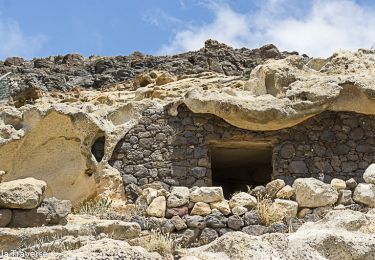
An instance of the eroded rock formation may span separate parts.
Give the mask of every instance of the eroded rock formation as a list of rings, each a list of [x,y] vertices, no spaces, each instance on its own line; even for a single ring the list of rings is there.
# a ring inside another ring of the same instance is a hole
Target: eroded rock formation
[[[375,63],[373,50],[360,50],[356,52],[337,52],[326,60],[309,58],[292,53],[281,53],[272,45],[253,50],[244,49],[236,50],[213,41],[208,41],[202,50],[169,57],[151,57],[136,53],[128,57],[91,57],[87,59],[79,55],[70,55],[27,61],[15,58],[7,59],[0,67],[2,73],[12,72],[11,93],[12,99],[0,107],[0,169],[6,174],[1,178],[5,181],[32,176],[47,182],[47,196],[71,200],[76,204],[100,192],[108,196],[121,197],[118,192],[111,192],[112,187],[123,190],[118,172],[108,163],[117,144],[143,117],[142,113],[148,108],[166,108],[172,116],[177,114],[177,108],[182,104],[195,113],[206,113],[215,115],[236,127],[248,130],[267,131],[290,127],[325,111],[349,111],[371,115],[375,115],[373,78]],[[29,88],[38,88],[38,95],[29,95]]]

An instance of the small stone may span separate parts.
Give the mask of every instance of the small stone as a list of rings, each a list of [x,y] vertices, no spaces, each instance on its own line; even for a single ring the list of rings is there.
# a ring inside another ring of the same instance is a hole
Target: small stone
[[[234,231],[228,228],[222,228],[220,229],[219,230],[219,236],[222,236],[227,233],[232,232]]]
[[[346,185],[348,189],[352,189],[351,190],[356,188],[357,184],[358,183],[354,180],[356,179],[351,178],[350,179],[346,181]]]
[[[185,222],[182,218],[178,216],[173,216],[175,217],[172,217],[171,221],[175,227],[177,231],[182,230],[187,228],[187,226]]]
[[[335,189],[336,187],[336,190],[341,190],[346,189],[346,182],[340,179],[334,178],[331,181],[331,187],[332,185]]]
[[[214,229],[205,227],[202,231],[199,240],[200,244],[203,245],[207,244],[213,241],[218,238],[218,234],[217,233]]]
[[[309,208],[303,208],[298,212],[297,217],[301,219],[306,218],[304,217],[308,214],[311,214],[312,212],[313,211]]]
[[[236,207],[232,208],[232,212],[235,216],[236,215],[240,216],[244,214],[248,211],[247,208],[246,208],[242,206],[234,206]]]
[[[353,199],[355,202],[364,204],[370,207],[375,207],[375,185],[366,183],[367,184],[361,183],[359,184],[358,184],[354,191],[353,195]]]
[[[286,185],[286,186],[279,190],[276,195],[276,198],[283,199],[290,199],[294,194],[294,190],[290,185]]]
[[[256,206],[257,202],[256,198],[253,196],[245,192],[240,192],[236,194],[229,200],[229,204],[230,208],[233,208],[237,206],[242,206],[247,208],[250,209]]]
[[[165,224],[164,222],[161,228],[161,230],[164,234],[168,233],[172,233],[175,229],[175,226],[171,220],[169,219],[165,221]]]
[[[149,216],[158,217],[162,218],[165,217],[166,205],[166,200],[164,196],[160,196],[155,198],[148,207],[146,211],[147,215]]]
[[[370,165],[369,165],[367,169],[365,171],[363,175],[363,179],[364,179],[366,183],[373,184],[375,184],[375,163],[374,163]]]
[[[2,227],[6,227],[10,222],[12,218],[12,211],[8,209],[0,209],[0,228]]]
[[[268,228],[266,226],[258,225],[252,225],[242,228],[242,230],[243,232],[248,234],[249,235],[255,236],[259,236],[264,234],[268,232]]]
[[[152,188],[145,188],[142,192],[142,194],[145,198],[148,205],[156,198],[158,194],[157,195],[157,190]]]
[[[1,170],[0,171],[0,184],[2,182],[2,178],[5,176],[6,172]]]
[[[191,201],[196,202],[203,202],[208,203],[220,201],[224,200],[224,197],[222,187],[199,187],[190,192],[190,197]]]
[[[341,204],[336,206],[332,209],[337,210],[344,210],[347,208],[343,205]]]
[[[228,227],[234,230],[239,230],[244,226],[244,222],[242,218],[240,216],[234,215],[229,217],[227,223]]]
[[[227,219],[222,213],[214,209],[213,209],[211,214],[207,216],[205,220],[206,220],[207,226],[215,229],[219,228],[223,228],[226,227]]]
[[[271,198],[274,198],[276,196],[277,192],[281,190],[284,186],[285,188],[285,184],[284,180],[278,179],[277,179],[270,182],[266,185],[266,189],[268,194]]]
[[[257,212],[255,210],[251,210],[251,211],[246,212],[244,216],[244,221],[246,226],[251,225],[259,225],[261,224],[258,217]]]
[[[260,197],[261,198],[265,197],[267,192],[266,187],[259,185],[261,186],[256,186],[255,188],[251,190],[251,195],[256,197],[256,198]]]
[[[167,208],[166,213],[166,217],[169,218],[173,217],[174,216],[178,216],[182,217],[188,214],[188,207],[184,206],[186,207],[174,208]]]
[[[131,222],[134,222],[138,224],[142,230],[145,230],[146,228],[146,218],[142,216],[136,215],[137,216],[133,216],[131,219]]]
[[[137,184],[137,178],[136,178],[132,175],[128,174],[124,174],[122,178],[125,185],[132,184],[130,183]]]
[[[188,204],[189,202],[189,189],[186,187],[173,187],[167,201],[167,204],[168,208],[174,208],[184,206]]]
[[[344,190],[339,190],[339,198],[337,204],[340,204],[345,206],[353,204],[355,202],[352,199],[352,192],[351,190],[347,190],[343,189]]]
[[[292,161],[289,165],[288,169],[291,174],[306,174],[308,173],[308,169],[305,162],[303,161]]]
[[[268,233],[287,233],[288,231],[288,226],[282,222],[275,222],[277,223],[273,223],[269,226],[268,231]]]
[[[183,218],[185,218],[187,226],[190,228],[195,228],[202,229],[206,227],[206,222],[204,217],[197,215],[193,215],[191,216],[187,215]]]
[[[201,202],[196,202],[191,212],[192,215],[196,215],[205,216],[210,214],[211,213],[211,209],[210,207],[207,203]]]
[[[211,208],[214,209],[218,209],[222,214],[227,215],[231,213],[231,212],[228,201],[226,200],[224,200],[222,201],[210,203]]]
[[[298,207],[298,203],[294,201],[281,199],[275,199],[272,205],[273,208],[278,212],[283,212],[284,217],[296,217],[297,215]]]

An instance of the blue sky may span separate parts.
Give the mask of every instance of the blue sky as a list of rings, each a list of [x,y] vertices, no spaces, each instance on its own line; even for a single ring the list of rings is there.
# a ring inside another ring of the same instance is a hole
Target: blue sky
[[[93,55],[127,55],[136,50],[149,54],[170,54],[202,48],[205,39],[214,38],[233,46],[255,48],[267,43],[274,43],[282,50],[294,50],[316,56],[327,56],[339,49],[355,50],[362,47],[369,48],[375,44],[375,1],[359,0],[232,0],[93,0],[0,0],[0,59],[10,56],[20,56],[28,58],[71,53],[80,53],[86,56]]]

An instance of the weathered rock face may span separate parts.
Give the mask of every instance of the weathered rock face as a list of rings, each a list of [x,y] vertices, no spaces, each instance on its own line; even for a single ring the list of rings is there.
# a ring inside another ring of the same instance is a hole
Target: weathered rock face
[[[128,177],[124,179],[134,185],[136,181],[128,176],[132,173],[140,186],[160,180],[170,185],[203,186],[212,184],[211,170],[207,145],[224,140],[251,141],[267,140],[272,143],[275,160],[273,178],[314,176],[329,182],[331,177],[339,177],[343,179],[356,178],[374,161],[373,145],[374,111],[372,78],[374,63],[372,50],[360,50],[354,53],[346,52],[336,53],[326,60],[314,60],[304,56],[282,54],[272,45],[253,50],[242,49],[237,50],[210,40],[202,50],[170,57],[153,57],[136,54],[126,57],[101,58],[93,57],[87,59],[79,55],[69,55],[29,61],[13,58],[0,65],[0,73],[13,72],[13,101],[0,106],[0,154],[0,170],[7,172],[3,179],[7,181],[32,176],[48,182],[47,197],[55,196],[59,199],[70,199],[76,204],[96,194],[96,190],[104,190],[100,181],[106,170],[112,166]],[[197,121],[189,122],[190,115],[197,115]],[[102,91],[93,90],[83,91],[89,87],[97,88],[102,87]],[[188,160],[189,164],[181,164],[179,160]],[[64,90],[64,92],[49,92],[49,90]]]
[[[312,207],[310,208],[323,207],[329,205],[333,205],[338,199],[338,192],[331,186],[313,178],[301,178],[296,180],[293,184],[293,188],[295,189],[296,201],[300,207]]]

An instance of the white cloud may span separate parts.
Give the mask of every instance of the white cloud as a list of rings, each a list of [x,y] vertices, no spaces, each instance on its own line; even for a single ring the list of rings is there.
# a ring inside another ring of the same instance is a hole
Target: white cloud
[[[42,35],[32,36],[28,36],[24,34],[17,22],[13,21],[6,21],[0,19],[0,59],[4,59],[11,56],[19,56],[27,58],[32,58],[43,46],[46,40],[46,37]]]
[[[208,5],[215,15],[212,22],[198,26],[189,26],[177,32],[170,43],[161,48],[159,54],[170,54],[190,50],[200,49],[206,39],[212,38],[235,47],[244,47],[255,48],[267,43],[274,43],[280,50],[296,51],[313,56],[320,56],[325,57],[340,49],[355,50],[359,48],[370,48],[375,42],[375,8],[368,6],[361,6],[353,0],[311,0],[308,5],[301,6],[301,2],[294,0],[267,0],[253,13],[240,13],[233,10],[225,3]]]

